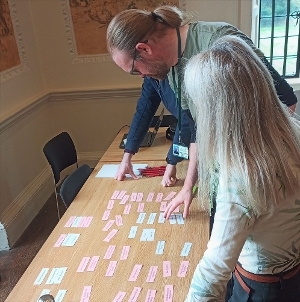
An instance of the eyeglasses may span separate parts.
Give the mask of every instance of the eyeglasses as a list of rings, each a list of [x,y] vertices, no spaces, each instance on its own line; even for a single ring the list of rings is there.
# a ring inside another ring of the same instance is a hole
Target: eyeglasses
[[[134,63],[137,58],[137,50],[135,47],[134,52],[134,54],[132,63],[132,67],[130,73],[132,75],[140,75],[140,72],[136,70],[134,70]]]
[[[133,57],[132,66],[130,73],[132,75],[141,75],[141,72],[138,71],[134,69],[134,63],[137,59],[138,55],[138,52],[136,48],[134,48],[134,53]],[[140,43],[148,43],[148,40],[145,40]]]

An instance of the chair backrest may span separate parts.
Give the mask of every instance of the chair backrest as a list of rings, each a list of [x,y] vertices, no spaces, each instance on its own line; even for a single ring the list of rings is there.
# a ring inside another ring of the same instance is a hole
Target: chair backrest
[[[53,138],[44,145],[43,151],[51,167],[54,176],[55,184],[59,183],[60,177],[60,173],[66,168],[76,163],[77,165],[77,154],[75,146],[70,136],[67,132],[62,132]]]
[[[63,182],[60,189],[60,195],[66,207],[70,207],[69,206],[72,202],[92,172],[92,170],[90,166],[86,164],[83,164],[77,169],[68,176]]]

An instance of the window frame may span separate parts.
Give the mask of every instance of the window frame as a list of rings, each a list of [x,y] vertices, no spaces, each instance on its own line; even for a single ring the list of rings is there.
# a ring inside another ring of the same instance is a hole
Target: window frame
[[[283,74],[283,77],[287,79],[299,79],[300,67],[299,68],[300,62],[300,38],[298,35],[298,48],[297,53],[295,75],[286,75],[286,64],[287,60],[286,57],[288,56],[287,52],[287,48],[289,24],[289,20],[291,17],[290,5],[290,1],[288,1],[287,13],[290,17],[286,19],[285,38],[284,61],[282,69],[282,73],[279,69],[279,73]],[[260,8],[261,0],[252,0],[252,20],[251,37],[255,44],[259,47],[260,43],[260,22],[261,18],[260,13]],[[273,58],[274,58],[272,50],[270,50],[270,54],[266,55],[266,56],[272,65]],[[273,30],[271,33],[271,47],[272,49],[273,44],[273,40],[275,36]],[[280,16],[275,16],[275,13],[273,9],[271,18],[275,18]],[[272,25],[274,28],[274,21],[272,21]],[[298,24],[298,25],[300,29],[300,24]],[[297,21],[300,23],[300,20]],[[277,0],[272,0],[275,1]]]

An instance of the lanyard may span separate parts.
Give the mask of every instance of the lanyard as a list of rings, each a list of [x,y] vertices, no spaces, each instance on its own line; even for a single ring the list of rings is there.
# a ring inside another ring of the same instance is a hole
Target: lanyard
[[[176,85],[175,73],[175,69],[173,65],[172,68],[172,76],[173,84],[175,92],[175,97],[177,98],[178,110],[178,119],[179,139],[179,143],[181,143],[181,76],[182,72],[181,59],[181,38],[179,28],[176,28],[177,35],[178,41],[178,61],[177,65],[178,69],[177,76],[177,83]]]

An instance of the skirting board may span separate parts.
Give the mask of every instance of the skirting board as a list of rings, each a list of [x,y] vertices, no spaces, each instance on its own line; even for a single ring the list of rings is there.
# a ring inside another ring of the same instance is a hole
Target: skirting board
[[[21,236],[25,230],[41,209],[53,192],[53,185],[52,172],[50,166],[47,166],[23,192],[13,201],[8,209],[7,208],[3,214],[0,224],[0,250],[7,250],[11,248]],[[84,162],[88,164],[92,167],[94,167],[105,152],[93,153],[86,153],[78,153],[78,159],[80,164]]]

